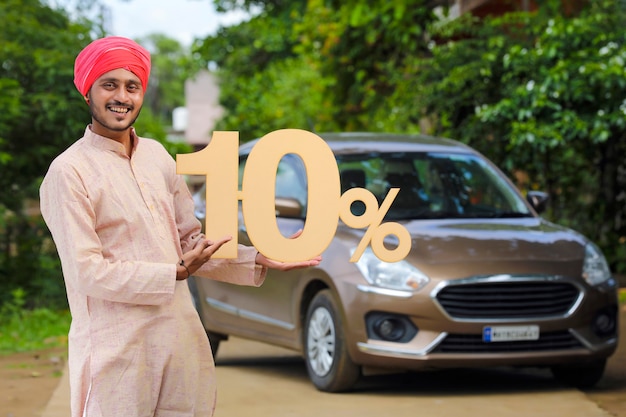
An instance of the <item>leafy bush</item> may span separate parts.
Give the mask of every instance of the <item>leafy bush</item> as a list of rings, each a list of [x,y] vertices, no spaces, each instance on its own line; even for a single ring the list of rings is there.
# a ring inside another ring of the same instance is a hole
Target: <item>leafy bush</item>
[[[434,115],[433,133],[464,141],[484,153],[512,177],[522,174],[527,180],[518,185],[522,190],[539,189],[550,193],[551,203],[545,215],[549,220],[576,229],[597,243],[603,250],[615,272],[626,273],[623,255],[626,248],[626,209],[624,204],[626,181],[626,129],[624,96],[626,92],[626,37],[623,27],[626,11],[622,0],[600,0],[588,3],[579,13],[571,14],[560,0],[545,1],[536,13],[513,13],[481,19],[465,16],[435,32],[431,60],[423,60],[415,80],[428,115]]]

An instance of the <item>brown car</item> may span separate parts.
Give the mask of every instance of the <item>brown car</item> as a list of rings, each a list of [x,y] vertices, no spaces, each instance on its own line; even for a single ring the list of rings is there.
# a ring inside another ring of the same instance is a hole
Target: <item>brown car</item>
[[[312,382],[320,390],[334,392],[349,390],[361,376],[381,371],[400,371],[455,367],[519,366],[549,367],[557,378],[576,387],[590,387],[602,377],[607,358],[615,351],[618,341],[617,285],[599,248],[577,232],[547,221],[538,215],[545,208],[547,194],[531,191],[524,197],[499,169],[474,149],[455,141],[418,135],[399,135],[366,133],[320,134],[335,154],[343,191],[353,187],[367,188],[382,202],[391,188],[401,188],[384,221],[400,222],[410,233],[412,240],[409,255],[402,261],[386,264],[368,248],[355,264],[349,260],[366,229],[352,229],[341,222],[318,267],[288,272],[271,271],[260,288],[236,286],[192,277],[190,287],[214,352],[231,335],[285,347],[302,353]],[[285,237],[305,226],[307,202],[307,178],[302,158],[294,154],[283,155],[276,173],[277,224]],[[204,191],[196,193],[197,217],[204,219]],[[241,169],[256,141],[240,146]],[[239,243],[250,244],[241,216]],[[350,207],[356,217],[364,211],[357,201]]]

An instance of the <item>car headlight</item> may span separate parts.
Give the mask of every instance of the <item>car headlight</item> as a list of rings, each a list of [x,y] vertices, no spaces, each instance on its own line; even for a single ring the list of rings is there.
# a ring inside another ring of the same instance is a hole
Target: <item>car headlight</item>
[[[583,278],[591,285],[598,285],[612,278],[609,266],[604,256],[599,248],[595,244],[590,242],[585,246],[585,255],[582,274]]]
[[[367,248],[356,263],[356,265],[367,281],[371,285],[383,288],[404,291],[417,291],[423,287],[429,282],[429,278],[417,268],[405,261],[401,261],[392,263],[385,262],[376,257],[371,249]]]

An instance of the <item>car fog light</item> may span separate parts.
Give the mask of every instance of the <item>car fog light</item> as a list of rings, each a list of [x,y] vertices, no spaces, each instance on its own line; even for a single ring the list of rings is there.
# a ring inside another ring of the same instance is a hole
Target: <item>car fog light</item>
[[[611,308],[599,311],[594,318],[592,325],[592,328],[595,334],[601,337],[606,337],[612,335],[616,333],[616,308]]]
[[[408,342],[414,337],[418,330],[414,324],[405,316],[389,313],[373,312],[366,315],[366,322],[368,333],[368,337],[372,339],[397,342]]]
[[[384,339],[393,341],[401,339],[405,332],[403,323],[398,320],[391,318],[386,318],[376,323],[374,327],[379,336]]]

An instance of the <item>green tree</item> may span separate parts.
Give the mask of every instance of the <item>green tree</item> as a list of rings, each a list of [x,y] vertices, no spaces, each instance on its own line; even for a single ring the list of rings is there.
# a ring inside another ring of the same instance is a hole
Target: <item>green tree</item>
[[[344,2],[314,0],[304,1],[235,1],[215,0],[217,10],[224,11],[242,9],[255,12],[250,21],[222,29],[196,45],[196,53],[218,64],[222,91],[221,100],[228,113],[218,128],[241,131],[243,137],[249,139],[279,128],[290,127],[317,131],[365,129],[370,130],[384,130],[390,127],[390,120],[399,114],[398,104],[402,94],[398,94],[397,84],[408,71],[412,58],[428,52],[425,28],[436,18],[427,1],[398,2],[355,0]],[[373,116],[382,116],[374,124]]]
[[[45,172],[50,161],[69,143],[81,134],[89,115],[82,99],[73,87],[73,64],[76,52],[91,40],[91,27],[83,23],[73,23],[63,10],[55,9],[38,0],[5,0],[0,5],[0,64],[0,86],[4,87],[0,101],[0,190],[0,271],[0,304],[8,299],[12,288],[23,287],[31,294],[38,293],[41,297],[63,302],[64,294],[55,252],[46,239],[45,227],[37,214],[38,180]]]
[[[600,243],[617,272],[626,272],[626,195],[626,117],[626,36],[623,30],[626,14],[624,2],[616,0],[592,1],[576,15],[568,15],[559,0],[547,2],[535,13],[515,13],[479,21],[468,17],[445,27],[437,33],[439,44],[433,47],[433,59],[420,65],[417,81],[422,87],[419,96],[429,114],[436,115],[434,132],[460,139],[482,150],[512,174],[516,170],[526,171],[532,180],[531,186],[549,191],[552,198],[551,217],[559,223],[571,226]]]
[[[192,59],[191,52],[177,41],[163,34],[157,33],[136,40],[151,52],[152,60],[152,68],[144,106],[150,108],[151,113],[166,125],[171,124],[173,109],[185,105],[185,80],[194,75],[200,68],[199,62]]]
[[[298,56],[293,49],[298,42],[294,27],[304,10],[305,0],[292,1],[246,1],[242,2],[226,1],[215,1],[217,9],[224,11],[242,8],[248,11],[256,10],[251,19],[236,26],[221,28],[215,36],[211,36],[195,44],[194,52],[204,58],[206,65],[217,65],[221,90],[221,102],[228,112],[216,129],[240,131],[241,141],[253,139],[274,130],[287,127],[315,130],[314,120],[319,111],[323,81],[307,57]]]
[[[426,0],[413,0],[400,2],[360,0],[337,1],[309,0],[306,12],[298,29],[298,34],[301,41],[300,51],[317,59],[321,74],[331,80],[323,92],[329,103],[330,117],[342,130],[361,130],[380,131],[392,128],[388,120],[398,113],[398,105],[405,105],[402,95],[411,95],[411,91],[400,90],[412,72],[415,61],[429,54],[427,46],[429,38],[427,28],[438,19],[430,2]]]

